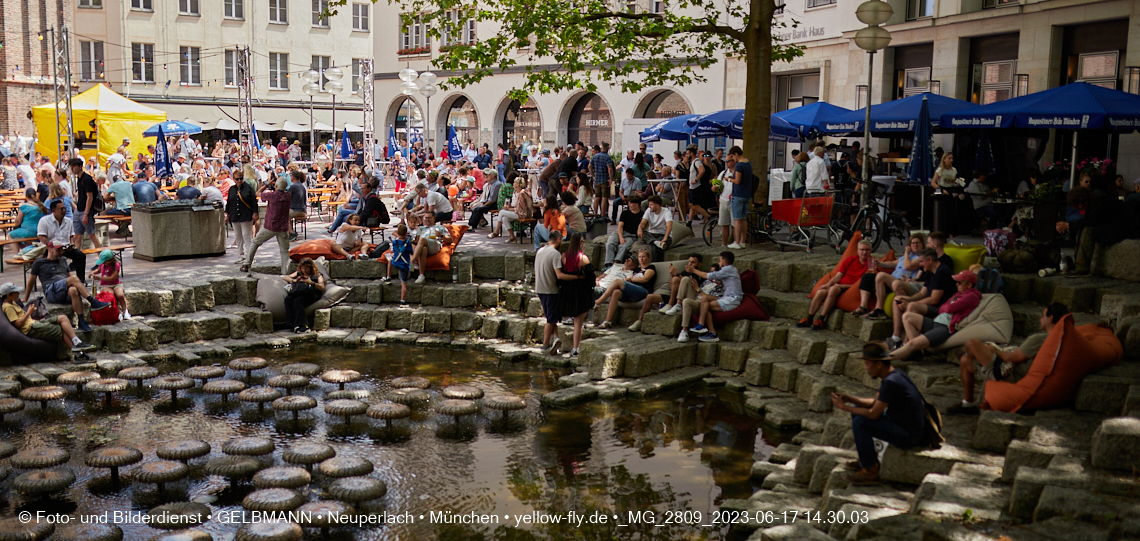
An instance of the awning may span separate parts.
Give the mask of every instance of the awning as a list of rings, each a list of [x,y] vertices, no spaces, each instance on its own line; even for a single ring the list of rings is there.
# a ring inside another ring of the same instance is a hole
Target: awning
[[[221,119],[215,124],[213,126],[209,126],[207,129],[225,130],[230,131],[235,131],[239,129],[239,124],[235,121],[227,117]]]
[[[282,130],[284,131],[298,133],[310,131],[307,125],[300,125],[286,119],[282,125]]]
[[[277,131],[280,129],[276,126],[259,120],[253,120],[253,126],[255,130],[260,132],[265,131]],[[254,119],[258,118],[255,112]]]
[[[168,119],[184,119],[200,125],[207,124],[215,122],[224,116],[215,105],[211,104],[156,103],[152,103],[148,105],[166,111]]]
[[[315,131],[329,132],[334,131],[330,125],[319,122],[315,122],[314,127]]]
[[[351,133],[361,133],[365,130],[363,127],[354,125],[353,124],[345,123],[343,125],[345,130]]]

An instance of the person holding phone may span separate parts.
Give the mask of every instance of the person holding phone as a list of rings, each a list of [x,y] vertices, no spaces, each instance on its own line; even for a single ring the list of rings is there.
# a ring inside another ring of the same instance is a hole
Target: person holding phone
[[[306,307],[320,299],[324,292],[325,284],[323,275],[318,272],[315,264],[311,258],[305,258],[298,265],[296,272],[283,277],[288,289],[285,299],[286,317],[287,324],[292,327],[295,333],[303,333],[309,330],[307,317],[305,311]]]

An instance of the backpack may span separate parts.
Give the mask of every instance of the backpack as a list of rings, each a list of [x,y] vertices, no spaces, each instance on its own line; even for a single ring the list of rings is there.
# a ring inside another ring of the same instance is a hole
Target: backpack
[[[111,325],[119,322],[119,312],[117,309],[117,300],[113,292],[108,289],[99,293],[95,296],[96,300],[108,303],[108,307],[98,310],[90,311],[91,323],[97,325]]]
[[[367,227],[374,227],[391,222],[390,221],[390,217],[385,204],[374,194],[369,194],[368,199],[375,199],[378,206],[373,210],[372,215],[363,217],[363,224]]]
[[[406,240],[394,239],[391,244],[392,251],[391,260],[392,265],[398,268],[406,270],[410,269],[410,259],[412,252],[412,243],[410,239]]]
[[[929,449],[938,449],[946,441],[944,436],[941,433],[943,423],[940,411],[933,405],[926,401],[920,390],[920,397],[923,401],[924,415],[925,420],[923,433],[917,445],[922,448]],[[906,372],[902,372],[903,377],[913,386],[917,387]]]
[[[1001,274],[997,269],[987,267],[978,271],[977,275],[978,281],[977,287],[980,292],[984,294],[994,294],[1001,293],[1003,282]]]

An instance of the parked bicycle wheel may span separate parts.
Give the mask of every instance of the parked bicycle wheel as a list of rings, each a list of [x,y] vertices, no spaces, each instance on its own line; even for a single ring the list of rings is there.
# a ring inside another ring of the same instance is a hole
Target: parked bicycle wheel
[[[900,252],[905,249],[909,241],[910,233],[910,228],[909,224],[901,214],[896,212],[890,212],[887,217],[888,221],[885,227],[885,236],[888,244],[888,248]]]
[[[712,246],[714,239],[721,237],[719,232],[721,228],[718,221],[713,219],[707,219],[703,225],[702,236],[707,246]]]
[[[861,231],[863,239],[870,241],[872,245],[872,251],[875,252],[879,249],[884,237],[884,226],[881,218],[876,214],[868,214],[858,219],[853,231]]]

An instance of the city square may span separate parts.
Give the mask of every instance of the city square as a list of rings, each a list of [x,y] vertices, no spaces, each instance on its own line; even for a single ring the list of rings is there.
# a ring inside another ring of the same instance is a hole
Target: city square
[[[1140,181],[1140,3],[1124,0],[990,0],[952,4],[924,0],[680,1],[562,4],[248,0],[72,0],[32,7],[3,0],[0,242],[0,468],[0,539],[259,540],[337,539],[1140,540]]]

